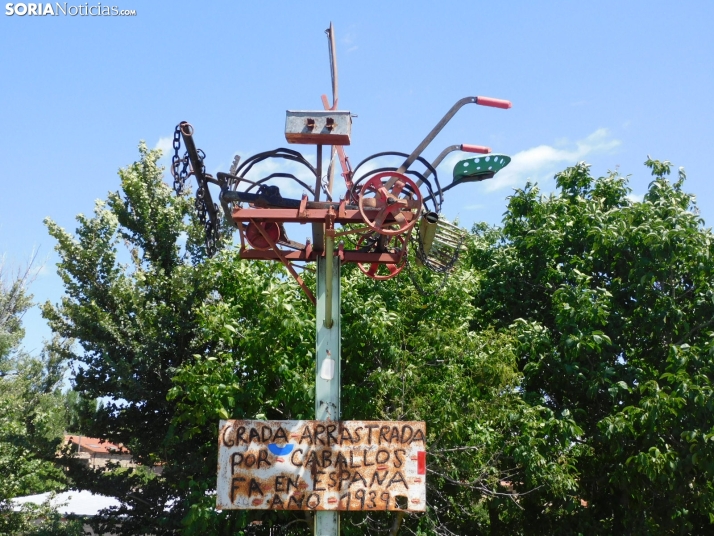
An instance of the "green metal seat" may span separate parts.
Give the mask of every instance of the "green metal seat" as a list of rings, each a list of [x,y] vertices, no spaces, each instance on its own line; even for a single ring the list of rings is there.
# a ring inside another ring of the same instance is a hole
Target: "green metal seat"
[[[459,161],[455,166],[453,172],[453,181],[450,187],[460,183],[481,181],[492,177],[499,171],[509,164],[511,160],[509,156],[498,154],[490,154]]]

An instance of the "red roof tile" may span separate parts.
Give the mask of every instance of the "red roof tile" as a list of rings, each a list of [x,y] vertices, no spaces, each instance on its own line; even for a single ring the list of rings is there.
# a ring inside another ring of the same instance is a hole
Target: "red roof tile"
[[[118,445],[105,440],[83,436],[75,435],[65,435],[65,441],[74,445],[77,446],[79,451],[88,452],[98,454],[102,453],[107,454],[130,454],[129,450],[122,445]]]

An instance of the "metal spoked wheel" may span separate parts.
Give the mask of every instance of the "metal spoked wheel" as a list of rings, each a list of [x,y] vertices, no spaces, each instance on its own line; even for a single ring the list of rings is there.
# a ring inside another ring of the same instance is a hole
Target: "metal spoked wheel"
[[[386,245],[380,247],[380,243],[386,238],[375,232],[362,234],[356,244],[356,250],[374,253],[380,251],[400,255],[398,263],[357,263],[360,271],[372,279],[377,280],[388,280],[398,275],[406,265],[407,256],[406,253],[406,246],[407,242],[404,235],[392,236],[386,239],[387,241]]]
[[[422,196],[416,183],[406,176],[400,173],[392,171],[385,171],[372,176],[361,188],[359,192],[359,209],[363,219],[370,229],[382,235],[393,236],[404,234],[411,230],[417,222],[422,205]]]

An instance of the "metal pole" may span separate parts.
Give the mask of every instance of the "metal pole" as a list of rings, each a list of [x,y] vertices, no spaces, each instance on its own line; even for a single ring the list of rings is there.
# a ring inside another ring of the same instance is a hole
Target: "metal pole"
[[[316,358],[316,389],[315,406],[316,420],[338,421],[341,417],[340,408],[341,370],[340,360],[341,352],[340,278],[340,258],[318,257],[317,262]],[[314,519],[314,536],[340,536],[340,516],[338,512],[330,511],[316,511]],[[328,296],[328,264],[332,264],[331,295],[332,327],[327,327],[327,314],[331,312],[327,306]]]
[[[324,236],[325,256],[318,256],[317,261],[316,358],[316,387],[315,406],[316,420],[339,421],[341,417],[340,404],[341,378],[341,330],[340,297],[340,258],[334,256],[334,229],[331,224],[329,230]],[[316,511],[314,519],[314,536],[340,536],[340,514],[335,511]],[[333,109],[337,106],[337,70],[335,52],[334,33],[332,22],[328,31],[332,79]],[[319,201],[319,189],[321,185],[322,163],[322,146],[318,144],[317,159],[318,181],[315,201]],[[328,192],[332,196],[335,148],[332,146]]]

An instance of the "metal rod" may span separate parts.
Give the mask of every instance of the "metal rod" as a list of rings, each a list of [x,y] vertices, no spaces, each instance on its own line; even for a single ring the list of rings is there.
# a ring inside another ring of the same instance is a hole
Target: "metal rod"
[[[193,134],[193,128],[189,123],[184,121],[180,125],[180,129],[189,158],[193,172],[200,187],[204,188],[204,198],[208,216],[214,228],[217,228],[218,222],[218,216],[215,211],[214,204],[208,185],[207,178],[203,171],[202,159],[200,158],[192,136]]]
[[[426,148],[440,132],[444,127],[463,106],[469,103],[478,103],[478,97],[465,97],[456,102],[451,108],[410,155],[407,158],[397,171],[399,173],[404,173],[409,167],[421,154]]]
[[[325,254],[326,276],[326,291],[325,314],[325,327],[330,328],[333,326],[332,296],[333,292],[334,239],[334,229],[328,230],[325,237]]]
[[[316,419],[340,421],[340,388],[341,384],[340,361],[340,261],[334,257],[334,223],[330,219],[327,228],[321,227],[324,233],[325,258],[318,258],[318,268],[317,357],[318,365],[316,377]],[[314,536],[340,536],[340,513],[320,511],[315,513],[314,524]],[[327,31],[328,36],[333,98],[332,109],[336,109],[338,100],[337,67],[333,24]],[[331,199],[335,164],[335,147],[332,146],[328,185],[328,192]],[[322,146],[318,146],[318,189],[321,185],[322,167]],[[320,322],[320,300],[324,301],[324,316],[322,326]],[[333,318],[333,308],[336,313],[336,322]]]
[[[432,163],[432,166],[435,170],[443,160],[448,154],[454,151],[461,149],[461,144],[457,145],[452,145],[444,149],[437,157]],[[416,184],[420,186],[423,184],[424,180],[428,178],[431,174],[431,170],[427,169],[423,175],[423,179],[419,179]]]
[[[293,251],[279,250],[280,256],[275,251],[267,250],[245,249],[240,254],[242,259],[261,260],[281,260],[280,255],[288,261],[304,262],[308,262],[316,260],[323,256],[315,251],[305,251],[307,250]],[[396,253],[380,252],[344,251],[342,254],[346,263],[361,263],[398,264],[402,259],[401,254]]]
[[[263,220],[267,220],[284,223],[293,222],[305,223],[320,222],[324,222],[329,208],[308,208],[302,213],[299,208],[249,208],[243,209],[234,207],[232,215],[234,221],[238,220],[245,221],[249,219]],[[364,219],[359,210],[351,208],[345,210],[343,214],[339,214],[336,221],[339,223],[364,223]],[[380,211],[380,208],[368,208],[363,211],[372,219],[377,217]],[[409,222],[416,216],[410,212],[402,213]],[[389,214],[385,222],[391,223],[395,221],[393,215]],[[321,246],[320,251],[324,250]]]
[[[332,22],[330,22],[330,27],[326,32],[328,36],[329,53],[330,61],[333,103],[332,109],[337,109],[339,95],[338,94],[338,75],[334,29]]]
[[[312,229],[313,247],[316,251],[320,252],[324,251],[325,244],[324,239],[324,223],[312,223]],[[322,174],[322,164],[323,145],[317,145],[316,181],[314,202],[319,202],[320,198]]]
[[[339,158],[342,170],[342,175],[345,181],[346,187],[348,192],[352,189],[352,185],[350,165],[343,146],[333,146],[337,148],[336,149],[338,157]],[[321,97],[325,111],[331,109],[326,95],[323,94]]]
[[[331,146],[331,152],[330,163],[328,169],[328,192],[331,200],[332,199],[333,185],[334,183],[335,167],[337,152],[337,146]]]
[[[316,171],[317,179],[316,177],[315,196],[314,201],[318,202],[320,199],[320,195],[322,183],[321,184],[322,176],[322,161],[323,145],[317,145],[317,160]]]

